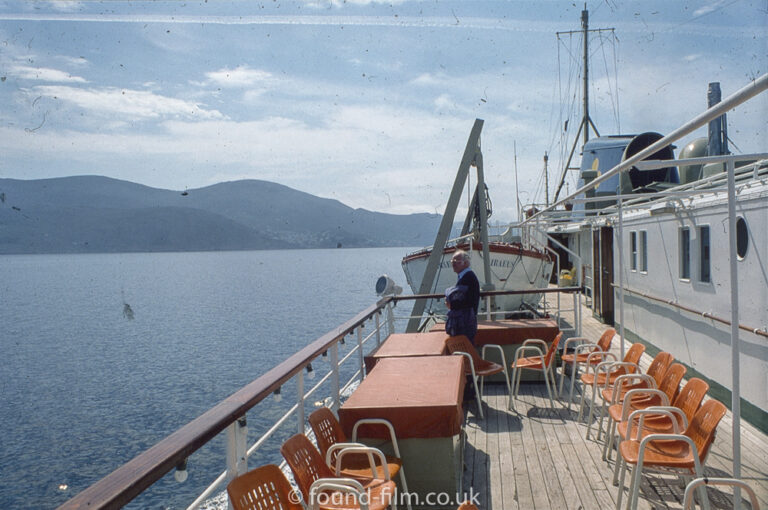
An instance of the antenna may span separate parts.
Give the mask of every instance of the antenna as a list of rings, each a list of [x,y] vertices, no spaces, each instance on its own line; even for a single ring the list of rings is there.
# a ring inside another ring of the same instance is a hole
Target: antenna
[[[516,141],[514,141],[513,144],[514,163],[515,179],[516,192],[517,204],[517,221],[520,222],[521,220],[521,209],[519,192],[518,177],[517,159],[516,150]]]

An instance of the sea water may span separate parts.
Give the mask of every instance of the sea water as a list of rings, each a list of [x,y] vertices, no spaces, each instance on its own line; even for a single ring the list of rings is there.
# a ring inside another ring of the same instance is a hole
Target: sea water
[[[0,257],[0,426],[0,508],[54,508],[136,456],[312,341],[347,320],[376,300],[374,287],[377,276],[386,273],[405,286],[399,263],[407,248],[357,249],[128,254],[30,255]],[[225,466],[223,438],[219,437],[190,458],[187,483],[179,484],[169,474],[129,505],[133,508],[185,508]],[[280,405],[265,401],[248,421],[250,441],[265,431],[289,404]],[[276,443],[250,460],[250,465],[280,461]],[[295,433],[295,424],[275,440]]]

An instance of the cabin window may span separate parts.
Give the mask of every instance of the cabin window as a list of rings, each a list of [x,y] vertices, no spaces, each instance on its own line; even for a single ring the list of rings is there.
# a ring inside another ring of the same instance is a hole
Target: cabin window
[[[738,217],[736,223],[736,241],[737,255],[739,259],[744,259],[746,255],[748,248],[749,243],[748,232],[746,221],[743,217]]]
[[[639,243],[640,245],[640,272],[647,272],[648,268],[648,264],[647,235],[647,231],[640,231]]]
[[[686,280],[690,279],[690,227],[681,227],[679,231],[679,252],[680,262],[679,266],[680,274],[680,279]]]
[[[699,246],[700,282],[711,282],[711,274],[710,270],[711,260],[710,237],[710,226],[702,226],[698,228]]]
[[[637,271],[637,232],[631,230],[630,235],[630,267],[632,271]]]

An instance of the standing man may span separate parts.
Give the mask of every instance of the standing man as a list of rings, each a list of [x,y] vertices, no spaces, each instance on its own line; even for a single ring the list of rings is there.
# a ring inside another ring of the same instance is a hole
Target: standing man
[[[458,276],[457,286],[451,287],[445,290],[446,305],[449,309],[446,322],[446,332],[451,336],[466,335],[473,344],[477,329],[477,315],[480,293],[479,281],[474,273],[470,268],[470,261],[469,254],[461,250],[456,250],[451,259],[451,266]]]

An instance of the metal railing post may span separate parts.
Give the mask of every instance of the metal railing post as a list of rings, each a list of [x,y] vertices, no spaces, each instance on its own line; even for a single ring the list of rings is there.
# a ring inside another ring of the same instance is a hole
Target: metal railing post
[[[376,340],[377,346],[381,344],[381,329],[380,316],[381,312],[380,310],[375,314],[374,318],[375,322]]]
[[[236,421],[229,425],[226,430],[227,446],[226,452],[227,474],[227,480],[231,480],[238,476],[247,472],[247,424],[246,417],[242,416]],[[231,507],[228,501],[228,508],[232,508]]]
[[[297,433],[302,434],[305,432],[304,427],[305,418],[304,399],[304,371],[302,370],[297,373],[297,429]]]
[[[331,376],[331,395],[333,398],[332,409],[336,414],[340,406],[340,389],[339,366],[339,361],[338,342],[337,340],[330,349],[330,357],[329,362],[331,366],[332,375]]]
[[[356,334],[358,350],[358,356],[360,372],[360,381],[362,382],[365,376],[365,371],[363,351],[362,335],[364,327],[362,323],[357,329],[357,334]]]

